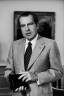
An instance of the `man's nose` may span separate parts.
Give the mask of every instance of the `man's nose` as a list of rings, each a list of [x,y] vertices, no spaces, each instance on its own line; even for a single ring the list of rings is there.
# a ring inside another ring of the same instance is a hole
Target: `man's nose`
[[[29,26],[27,24],[25,27],[26,30],[29,30]]]

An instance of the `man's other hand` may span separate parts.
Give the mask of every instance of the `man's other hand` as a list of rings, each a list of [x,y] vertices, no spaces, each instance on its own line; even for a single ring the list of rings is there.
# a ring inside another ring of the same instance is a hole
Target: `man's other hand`
[[[17,79],[22,79],[22,81],[29,82],[34,81],[34,82],[38,80],[37,74],[35,74],[31,72],[25,71],[27,72],[23,72],[19,73],[22,75],[18,77],[20,78]]]

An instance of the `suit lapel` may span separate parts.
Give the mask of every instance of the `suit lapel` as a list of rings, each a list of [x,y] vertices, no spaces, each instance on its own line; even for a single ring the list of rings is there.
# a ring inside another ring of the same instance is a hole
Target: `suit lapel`
[[[19,48],[18,51],[18,58],[20,63],[20,67],[21,67],[23,71],[25,71],[24,66],[24,59],[25,47],[25,38],[21,44],[20,44],[18,48]]]
[[[28,65],[28,69],[27,67],[28,70],[34,63],[40,54],[41,52],[45,47],[43,40],[44,41],[43,39],[38,39],[32,53],[32,55],[30,59],[30,61]],[[18,50],[18,57],[21,69],[24,71],[25,71],[24,64],[24,60],[25,46],[25,39],[22,41],[21,42],[19,45]]]
[[[45,46],[43,40],[44,39],[38,39],[32,53],[32,55],[30,59],[30,61],[28,65],[28,69],[27,67],[28,70],[34,63],[40,54],[42,50],[43,50]]]

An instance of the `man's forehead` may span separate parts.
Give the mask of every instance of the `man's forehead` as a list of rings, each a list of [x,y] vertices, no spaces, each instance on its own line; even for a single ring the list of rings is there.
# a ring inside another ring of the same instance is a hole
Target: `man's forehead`
[[[20,19],[20,23],[23,23],[34,22],[33,19],[32,15],[28,15],[30,16],[22,16]]]

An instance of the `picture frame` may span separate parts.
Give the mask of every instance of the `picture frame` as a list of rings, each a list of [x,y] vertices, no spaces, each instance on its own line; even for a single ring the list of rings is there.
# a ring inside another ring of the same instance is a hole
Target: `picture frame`
[[[31,11],[33,12],[37,15],[38,19],[38,23],[39,27],[38,32],[40,36],[41,34],[41,36],[53,39],[55,39],[55,14],[56,16],[55,12],[45,12],[35,11]],[[20,15],[24,12],[26,11],[14,11],[14,40],[17,40],[23,38],[22,33],[20,27],[20,25],[19,20],[18,20]]]

